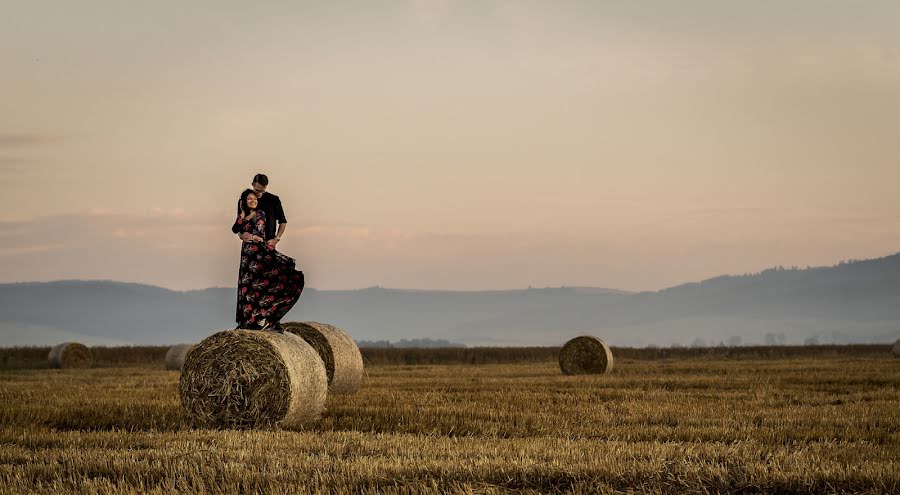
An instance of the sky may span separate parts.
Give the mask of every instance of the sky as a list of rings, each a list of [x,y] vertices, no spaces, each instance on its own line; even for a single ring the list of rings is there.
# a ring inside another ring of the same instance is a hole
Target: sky
[[[776,265],[806,267],[900,252],[900,2],[816,0],[547,1],[489,0],[300,2],[162,1],[149,2],[12,0],[0,3],[0,254],[0,282],[99,279],[147,283],[180,290],[236,285],[240,241],[230,233],[235,200],[256,172],[266,173],[285,207],[288,225],[280,250],[297,259],[311,288],[348,289],[372,286],[463,290],[566,286],[653,290],[719,275],[755,272]]]

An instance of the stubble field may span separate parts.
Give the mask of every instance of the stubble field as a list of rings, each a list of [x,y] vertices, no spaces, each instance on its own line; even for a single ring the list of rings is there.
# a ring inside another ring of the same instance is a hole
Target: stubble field
[[[862,354],[743,359],[711,356],[677,359],[619,359],[613,375],[566,377],[553,361],[479,365],[371,365],[362,391],[352,396],[329,396],[325,416],[303,432],[193,430],[186,427],[180,412],[177,388],[179,374],[154,365],[74,370],[21,369],[0,371],[0,493],[284,493],[329,492],[386,493],[504,492],[515,491],[592,493],[615,492],[679,493],[687,492],[900,493],[900,361],[885,354]]]

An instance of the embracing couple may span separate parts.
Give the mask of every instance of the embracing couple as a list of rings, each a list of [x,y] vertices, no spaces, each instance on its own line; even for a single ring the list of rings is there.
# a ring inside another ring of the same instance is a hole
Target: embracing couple
[[[238,281],[236,316],[237,328],[246,329],[282,331],[280,321],[299,299],[305,284],[303,272],[296,269],[294,260],[275,249],[284,232],[287,224],[280,198],[266,191],[269,181],[265,174],[257,174],[252,181],[252,189],[246,189],[241,195],[238,205],[237,218],[231,230],[242,239],[241,256]]]

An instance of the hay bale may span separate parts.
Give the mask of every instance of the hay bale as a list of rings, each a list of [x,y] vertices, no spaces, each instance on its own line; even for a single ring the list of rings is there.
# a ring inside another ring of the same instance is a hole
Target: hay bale
[[[265,331],[227,330],[212,335],[201,342],[189,353],[183,366],[179,386],[182,408],[189,420],[195,427],[212,428],[234,428],[279,427],[286,429],[296,429],[318,417],[324,409],[327,392],[327,379],[323,363],[314,349],[299,336]]]
[[[338,394],[354,394],[359,388],[363,379],[364,367],[361,352],[353,339],[346,333],[340,329],[331,325],[317,322],[290,322],[283,324],[285,332],[289,332],[300,336],[316,350],[324,363],[328,379],[330,392]]]
[[[892,349],[892,354],[896,357],[900,358],[900,339],[898,339],[895,343]]]
[[[183,366],[187,356],[196,345],[197,344],[178,344],[170,347],[168,350],[165,357],[165,365],[167,370],[181,370]]]
[[[48,355],[49,364],[51,368],[59,368],[63,369],[72,368],[89,368],[93,364],[93,360],[90,349],[83,344],[72,342],[68,342],[59,344],[52,348]]]
[[[611,372],[613,368],[613,355],[608,345],[600,339],[592,336],[580,336],[566,342],[559,353],[559,363],[563,374],[569,375],[584,374],[602,374]]]

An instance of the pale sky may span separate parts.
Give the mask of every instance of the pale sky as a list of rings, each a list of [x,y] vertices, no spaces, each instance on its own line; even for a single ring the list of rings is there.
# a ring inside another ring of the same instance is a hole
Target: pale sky
[[[230,232],[236,198],[257,171],[266,173],[285,206],[289,226],[279,249],[297,259],[311,287],[327,289],[373,286],[439,289],[493,289],[573,285],[642,290],[775,266],[832,264],[844,259],[877,257],[900,252],[900,2],[827,0],[533,1],[528,0],[303,2],[151,1],[6,1],[0,3],[0,192],[0,282],[84,278],[142,282],[178,289],[236,285],[239,242]]]

